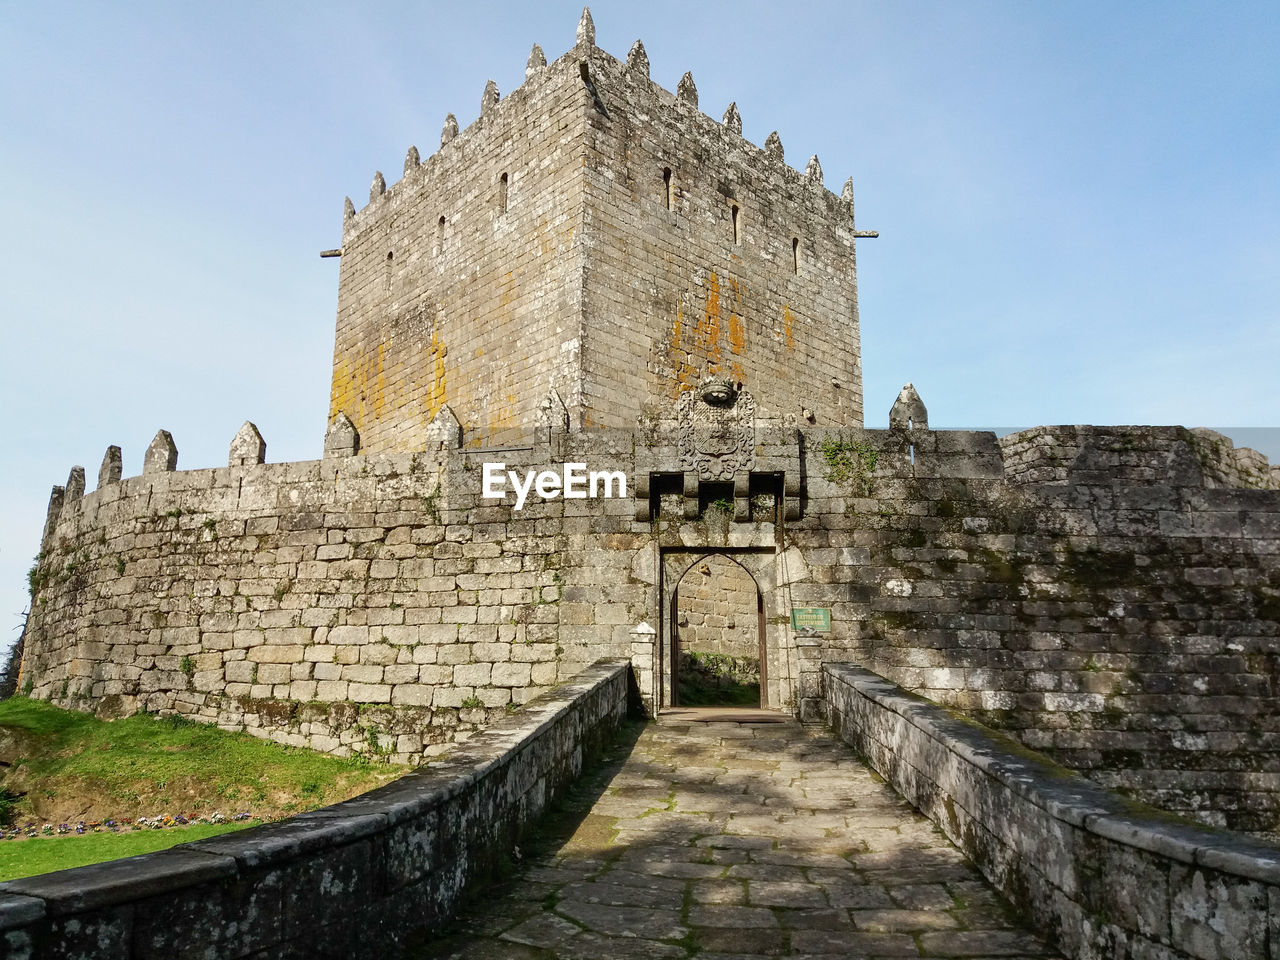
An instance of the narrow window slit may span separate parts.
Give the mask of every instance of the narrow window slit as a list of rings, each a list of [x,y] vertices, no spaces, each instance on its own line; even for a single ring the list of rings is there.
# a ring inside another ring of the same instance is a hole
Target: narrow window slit
[[[799,269],[799,239],[794,237],[793,236],[792,243],[793,265],[793,273],[798,275]]]
[[[443,255],[445,248],[445,239],[446,217],[440,216],[437,226],[437,234],[436,239],[437,255]]]
[[[498,214],[503,214],[507,211],[508,203],[508,188],[509,180],[508,173],[505,172],[501,175],[499,183],[498,206]]]
[[[670,168],[664,168],[663,175],[665,205],[667,209],[671,210],[673,206],[673,195],[672,172]]]
[[[731,209],[732,229],[733,242],[736,244],[740,243],[740,211],[738,205],[732,205]]]

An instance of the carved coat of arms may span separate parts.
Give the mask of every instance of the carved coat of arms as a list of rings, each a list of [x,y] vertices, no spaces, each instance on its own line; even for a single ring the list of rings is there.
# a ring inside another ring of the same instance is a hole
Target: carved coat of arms
[[[677,402],[679,450],[682,468],[695,472],[701,481],[731,481],[739,471],[750,469],[753,461],[755,442],[754,430],[755,400],[738,383],[727,378],[717,377],[706,380],[698,387],[681,394]]]

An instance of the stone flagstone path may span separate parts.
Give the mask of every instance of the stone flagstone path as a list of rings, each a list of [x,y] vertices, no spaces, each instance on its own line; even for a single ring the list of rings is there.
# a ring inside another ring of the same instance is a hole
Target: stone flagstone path
[[[519,877],[493,889],[442,938],[423,945],[416,957],[473,960],[634,960],[696,957],[700,960],[760,960],[764,957],[855,958],[1031,958],[1058,957],[1007,913],[999,897],[953,847],[829,733],[790,722],[758,725],[661,721],[644,727],[635,743],[586,777],[567,808],[529,852]]]

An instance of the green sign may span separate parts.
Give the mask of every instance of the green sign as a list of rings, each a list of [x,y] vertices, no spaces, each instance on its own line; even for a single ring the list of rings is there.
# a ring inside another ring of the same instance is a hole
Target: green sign
[[[791,614],[792,628],[798,631],[805,630],[820,633],[831,633],[831,613],[829,608],[792,608]]]

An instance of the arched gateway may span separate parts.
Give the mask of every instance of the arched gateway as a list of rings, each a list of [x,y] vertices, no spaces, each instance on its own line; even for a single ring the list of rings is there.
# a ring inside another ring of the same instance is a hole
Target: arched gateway
[[[789,709],[794,701],[794,660],[784,623],[775,615],[781,602],[778,595],[777,554],[773,549],[680,548],[663,551],[662,568],[658,700],[659,707],[737,706]]]

